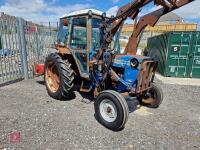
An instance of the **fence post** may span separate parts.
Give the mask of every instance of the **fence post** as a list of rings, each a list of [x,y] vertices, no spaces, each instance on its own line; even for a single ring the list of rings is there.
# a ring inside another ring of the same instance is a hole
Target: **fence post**
[[[37,63],[40,63],[40,45],[39,34],[38,36],[39,32],[39,29],[37,25],[36,26],[36,30],[35,34],[36,38],[35,36],[36,40],[36,48],[37,54],[36,52],[37,58]]]
[[[22,63],[22,70],[24,77],[25,80],[28,80],[29,77],[28,72],[28,66],[27,55],[26,44],[25,35],[24,24],[24,20],[21,18],[17,18],[18,22],[19,36],[19,42],[21,43],[19,43]]]

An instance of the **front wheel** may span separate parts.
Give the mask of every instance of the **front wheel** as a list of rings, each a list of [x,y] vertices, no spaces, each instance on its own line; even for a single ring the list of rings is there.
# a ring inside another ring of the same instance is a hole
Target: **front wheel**
[[[149,91],[142,100],[142,104],[145,106],[149,107],[150,108],[158,108],[162,102],[163,100],[163,93],[162,88],[158,85],[154,83],[152,83],[151,88]]]
[[[128,119],[129,113],[129,109],[126,101],[122,95],[115,91],[107,90],[109,91],[103,91],[97,98],[94,104],[95,112],[96,119],[104,126],[109,129],[116,131],[123,129]]]

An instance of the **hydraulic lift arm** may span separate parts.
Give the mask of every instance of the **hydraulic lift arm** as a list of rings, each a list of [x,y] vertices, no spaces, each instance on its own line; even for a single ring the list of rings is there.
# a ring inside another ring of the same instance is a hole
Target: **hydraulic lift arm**
[[[103,49],[110,44],[115,34],[124,23],[124,21],[128,18],[130,18],[135,21],[135,25],[131,36],[126,47],[124,54],[130,54],[135,55],[137,51],[138,41],[138,37],[140,34],[144,29],[147,25],[153,26],[156,24],[160,17],[170,12],[187,4],[195,0],[135,0],[131,3],[127,4],[119,9],[117,13],[116,17],[112,18],[105,23],[104,26],[106,28],[108,27],[108,24],[112,23],[112,27],[108,29],[106,29],[106,31],[104,38],[104,43],[105,47]],[[139,14],[139,13],[144,6],[150,3],[150,2],[154,2],[154,4],[160,7],[162,7],[161,8],[155,11],[140,17],[139,21],[135,20],[136,19]]]

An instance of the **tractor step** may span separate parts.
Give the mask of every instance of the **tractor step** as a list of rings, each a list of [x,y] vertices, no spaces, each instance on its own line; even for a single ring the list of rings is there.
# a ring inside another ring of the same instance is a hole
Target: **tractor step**
[[[81,92],[87,92],[87,93],[91,91],[92,88],[91,87],[89,82],[86,83],[86,81],[82,81],[82,83],[80,89]]]

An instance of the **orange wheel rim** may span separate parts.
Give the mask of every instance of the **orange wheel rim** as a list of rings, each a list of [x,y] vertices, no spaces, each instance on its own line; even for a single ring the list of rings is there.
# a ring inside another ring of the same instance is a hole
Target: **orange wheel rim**
[[[60,83],[60,80],[58,70],[55,64],[53,63],[49,63],[46,67],[45,73],[46,83],[49,90],[54,93],[58,91]]]

